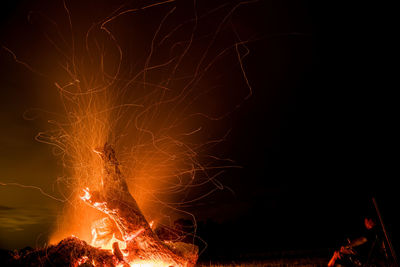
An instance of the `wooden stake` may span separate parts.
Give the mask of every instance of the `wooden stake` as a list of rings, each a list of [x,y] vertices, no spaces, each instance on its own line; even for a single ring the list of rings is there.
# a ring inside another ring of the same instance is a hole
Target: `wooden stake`
[[[381,225],[383,231],[385,236],[386,242],[387,242],[392,256],[394,261],[395,267],[396,267],[400,266],[398,264],[396,255],[389,237],[387,232],[379,209],[375,198],[373,196],[372,200],[376,211]]]

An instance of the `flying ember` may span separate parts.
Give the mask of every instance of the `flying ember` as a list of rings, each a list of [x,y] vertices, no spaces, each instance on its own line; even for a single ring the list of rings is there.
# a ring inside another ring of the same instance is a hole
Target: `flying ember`
[[[36,140],[51,145],[63,166],[63,175],[56,182],[62,195],[63,209],[58,219],[48,247],[26,255],[17,255],[19,260],[32,263],[46,261],[56,264],[65,261],[75,266],[194,266],[201,252],[196,244],[196,218],[184,208],[224,187],[217,179],[223,169],[236,167],[230,159],[213,154],[211,148],[222,141],[228,133],[223,121],[229,114],[252,94],[242,61],[249,52],[234,27],[227,27],[234,11],[249,1],[206,8],[196,1],[181,3],[170,0],[147,3],[121,4],[105,15],[100,8],[79,16],[80,5],[74,1],[66,1],[55,9],[61,14],[56,20],[56,12],[49,16],[33,11],[27,16],[32,25],[40,27],[46,40],[50,43],[49,56],[44,61],[58,63],[41,69],[19,57],[20,53],[8,48],[4,48],[14,59],[34,73],[52,82],[60,100],[50,100],[55,112],[44,112],[50,128],[38,134]],[[226,92],[217,90],[225,80],[235,72],[239,74],[245,89],[220,105],[218,98]],[[179,232],[174,238],[163,236],[162,231],[177,232],[169,226],[173,220],[183,217],[192,222],[192,232]],[[226,76],[217,72],[223,59],[236,63]],[[26,118],[34,117],[39,110],[27,111]],[[210,32],[210,23],[215,24]]]

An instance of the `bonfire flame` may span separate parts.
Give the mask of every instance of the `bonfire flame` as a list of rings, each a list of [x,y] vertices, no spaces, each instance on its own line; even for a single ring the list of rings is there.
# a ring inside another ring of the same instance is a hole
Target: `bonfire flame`
[[[71,41],[65,38],[62,31],[56,31],[62,42],[44,32],[57,53],[62,54],[61,65],[62,72],[55,83],[61,98],[62,106],[65,111],[65,120],[56,116],[48,122],[53,126],[51,131],[39,133],[36,137],[38,141],[53,145],[62,158],[64,167],[69,170],[67,186],[62,187],[61,193],[72,191],[73,201],[66,199],[61,201],[71,203],[58,231],[51,239],[50,243],[62,241],[43,250],[41,259],[53,254],[60,258],[72,259],[73,265],[116,266],[194,266],[198,256],[198,249],[191,244],[162,241],[153,231],[137,204],[137,200],[146,214],[154,207],[148,204],[147,196],[152,196],[154,192],[167,192],[171,199],[190,188],[215,185],[215,189],[199,197],[185,201],[186,205],[225,187],[215,178],[224,172],[219,169],[236,168],[231,160],[204,154],[208,149],[226,138],[206,132],[203,120],[217,122],[231,114],[217,107],[211,108],[206,101],[205,110],[198,107],[204,97],[210,96],[214,97],[220,93],[212,88],[205,90],[208,85],[204,78],[210,72],[213,76],[220,76],[211,71],[220,59],[231,54],[238,60],[238,68],[249,88],[248,95],[235,104],[236,109],[244,100],[249,98],[252,92],[244,70],[242,61],[249,51],[237,32],[233,31],[236,43],[226,46],[217,42],[220,34],[226,26],[235,10],[240,6],[254,1],[240,1],[231,6],[225,4],[215,9],[217,16],[227,11],[213,31],[203,37],[198,22],[199,17],[208,18],[214,11],[198,16],[197,3],[193,1],[193,17],[179,24],[163,25],[176,10],[187,12],[186,5],[173,7],[161,21],[151,41],[151,52],[145,56],[145,62],[137,61],[134,65],[145,67],[136,71],[136,67],[124,71],[130,58],[125,59],[125,49],[119,45],[117,34],[112,31],[111,22],[141,10],[148,10],[180,2],[166,0],[148,4],[138,8],[123,9],[124,5],[108,16],[94,24],[86,31],[84,26],[72,27],[71,13],[67,3],[63,2],[70,27]],[[108,140],[122,142],[125,147],[135,146],[129,153],[121,148],[121,160],[126,167],[135,164],[135,168],[123,169],[126,177],[136,177],[137,191],[133,197],[129,192],[126,181],[121,172],[114,150],[108,144],[89,152],[95,145],[103,144]],[[95,221],[84,215],[81,205],[75,205],[76,190],[84,192],[79,200],[105,215],[102,219]],[[41,73],[22,61],[10,49],[6,48],[16,62],[36,73]],[[81,27],[84,40],[73,34],[80,31]],[[208,135],[207,142],[201,142],[203,132]],[[203,166],[201,161],[210,159],[214,162]],[[45,193],[39,188],[31,186],[51,198],[59,200]],[[74,233],[82,238],[66,237]],[[55,264],[52,258],[51,266],[65,266],[62,264]],[[205,49],[198,49],[206,40]],[[188,35],[184,33],[186,28],[191,29]],[[174,202],[163,205],[168,208]],[[92,223],[90,240],[90,226],[86,224]],[[163,51],[170,51],[164,56]]]
[[[114,151],[110,145],[106,144],[102,149],[96,149],[96,151],[102,158],[104,162],[104,182],[101,191],[92,191],[88,188],[83,189],[84,195],[80,197],[85,203],[107,215],[107,217],[95,222],[92,229],[92,246],[98,247],[112,251],[116,266],[193,266],[197,260],[198,254],[198,249],[195,245],[178,242],[164,242],[158,238],[141,212],[135,200],[129,192],[126,182],[119,169],[119,164]],[[77,266],[87,262],[87,258],[83,257],[77,260]]]

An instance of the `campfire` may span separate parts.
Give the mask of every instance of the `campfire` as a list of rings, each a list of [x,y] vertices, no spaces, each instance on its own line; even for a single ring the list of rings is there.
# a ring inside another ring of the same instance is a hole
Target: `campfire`
[[[92,242],[89,244],[75,236],[67,237],[57,244],[44,249],[23,251],[15,254],[14,258],[17,263],[32,265],[46,265],[46,263],[74,266],[174,266],[194,266],[198,257],[198,248],[193,244],[181,242],[175,242],[168,240],[163,240],[153,231],[152,227],[140,210],[136,201],[129,191],[123,175],[120,170],[118,161],[114,149],[107,143],[93,152],[100,156],[103,162],[104,177],[99,191],[93,191],[89,188],[83,188],[80,199],[93,208],[103,213],[105,217],[93,223],[92,232]]]
[[[54,21],[38,12],[30,12],[28,18],[34,27],[43,30],[43,35],[34,36],[40,48],[40,37],[51,48],[40,62],[55,62],[48,67],[26,59],[16,50],[3,47],[13,59],[34,74],[39,74],[50,81],[57,94],[57,101],[51,93],[45,103],[51,103],[49,113],[46,107],[25,112],[26,119],[45,118],[48,128],[38,133],[35,140],[51,145],[62,166],[62,177],[57,177],[58,196],[51,199],[61,202],[63,209],[58,214],[45,247],[14,252],[12,264],[38,266],[194,266],[200,253],[195,241],[202,247],[201,238],[196,239],[196,216],[185,208],[224,187],[217,178],[225,169],[238,167],[225,155],[218,155],[212,150],[230,134],[228,116],[252,95],[242,61],[248,54],[247,41],[243,41],[236,30],[232,30],[230,19],[235,10],[248,2],[235,3],[218,6],[198,5],[194,2],[157,1],[143,5],[137,2],[131,7],[122,5],[110,14],[80,14],[80,1],[64,2],[60,9],[55,8]],[[168,238],[165,233],[172,221],[182,217],[189,218],[193,226],[190,233],[182,231],[174,238]],[[227,81],[232,82],[232,75],[242,82],[243,90],[234,95]],[[127,30],[143,27],[143,37]],[[230,64],[230,69],[220,68],[225,61]],[[137,15],[143,23],[134,24]],[[217,101],[222,95],[225,99],[224,104]],[[142,25],[133,28],[125,25]],[[209,25],[216,25],[211,32]]]
[[[105,176],[103,179],[102,191],[91,191],[89,188],[83,189],[85,194],[81,198],[84,202],[108,216],[102,219],[96,225],[92,230],[93,236],[93,243],[112,247],[113,259],[118,264],[129,264],[135,266],[135,264],[146,264],[160,266],[190,266],[194,265],[197,259],[198,250],[195,245],[179,242],[164,242],[158,238],[140,210],[135,200],[128,190],[128,187],[118,166],[119,164],[114,151],[110,145],[106,144],[96,151],[101,157],[104,163],[104,170]]]

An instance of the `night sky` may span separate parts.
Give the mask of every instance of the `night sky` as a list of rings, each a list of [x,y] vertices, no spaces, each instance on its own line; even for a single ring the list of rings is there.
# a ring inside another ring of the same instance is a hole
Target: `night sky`
[[[398,177],[398,99],[395,95],[397,88],[395,78],[394,35],[389,6],[323,4],[318,1],[286,1],[260,1],[238,8],[233,20],[239,32],[252,39],[248,46],[250,53],[243,63],[254,94],[238,108],[233,110],[222,125],[231,131],[225,141],[215,148],[215,152],[233,159],[241,168],[228,169],[219,181],[229,188],[214,193],[190,208],[199,220],[199,235],[209,243],[208,257],[230,255],[234,251],[258,254],[268,251],[317,249],[333,248],[361,229],[363,214],[373,213],[372,197],[376,198],[394,246],[399,248],[398,190],[395,182]],[[42,97],[49,83],[15,62],[9,52],[3,49],[0,53],[0,183],[15,183],[37,186],[57,197],[57,190],[52,186],[61,169],[49,147],[34,140],[35,135],[45,127],[42,120],[25,120],[22,114],[31,108],[51,109],[53,104]],[[44,244],[51,230],[61,204],[41,194],[39,189],[0,185],[0,247],[8,249]],[[25,42],[27,36],[21,37],[29,10],[45,8],[47,1],[40,1],[35,4],[24,1],[1,1],[0,44],[19,51],[21,47],[26,46],[25,55],[41,44]],[[233,90],[243,91],[244,83],[230,85]],[[107,10],[107,3],[100,0],[102,9]],[[86,9],[96,2],[87,3]]]

